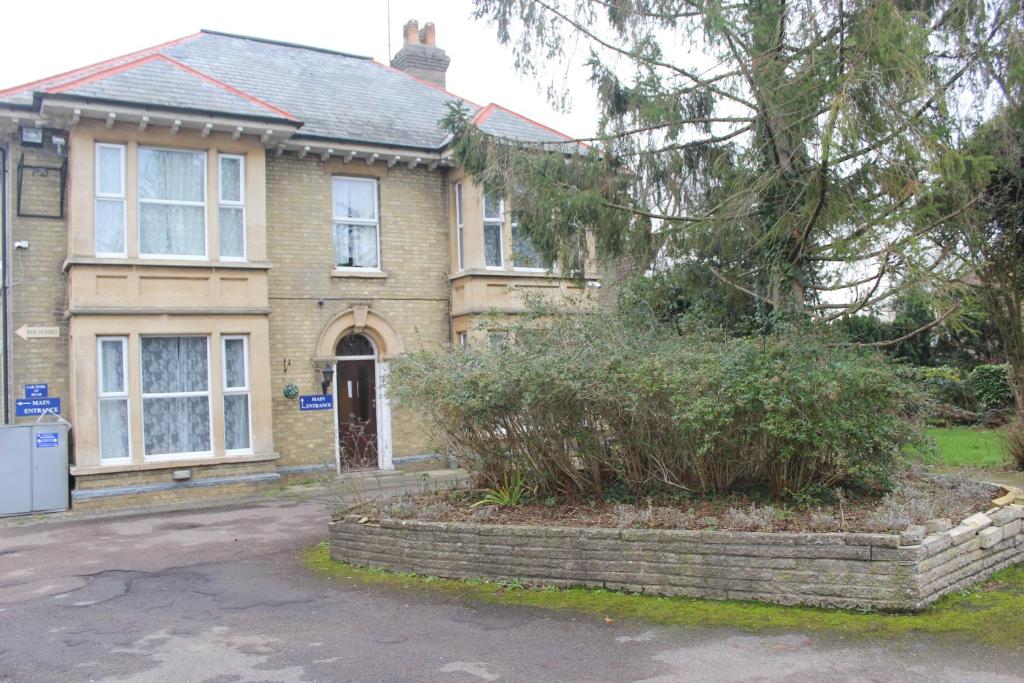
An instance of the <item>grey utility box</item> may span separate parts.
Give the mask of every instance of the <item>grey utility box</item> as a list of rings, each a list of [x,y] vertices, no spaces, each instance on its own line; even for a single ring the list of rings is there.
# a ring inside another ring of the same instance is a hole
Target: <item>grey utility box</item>
[[[0,516],[64,510],[68,509],[68,446],[69,426],[65,423],[38,423],[34,424],[0,425]]]

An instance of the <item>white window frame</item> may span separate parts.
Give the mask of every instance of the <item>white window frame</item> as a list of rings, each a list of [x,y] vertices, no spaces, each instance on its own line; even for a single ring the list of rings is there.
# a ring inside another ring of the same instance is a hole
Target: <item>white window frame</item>
[[[456,182],[454,186],[455,208],[457,235],[457,263],[459,272],[464,269],[464,232],[463,209],[463,187],[462,182]]]
[[[138,148],[138,154],[145,150],[165,151],[183,153],[200,154],[203,159],[203,176],[202,180],[203,198],[202,202],[178,200],[148,199],[143,199],[138,190],[138,203],[137,229],[139,244],[139,257],[145,259],[176,260],[193,260],[200,261],[209,260],[208,170],[209,160],[207,151],[187,148],[177,148],[145,145]],[[203,255],[154,254],[142,252],[142,227],[141,214],[143,204],[151,204],[189,206],[201,206],[203,210],[203,239],[204,251]],[[142,167],[141,163],[136,163],[137,187],[141,187],[141,179]]]
[[[483,231],[482,238],[484,263],[485,269],[492,270],[505,270],[504,243],[505,205],[504,198],[499,198],[498,211],[497,216],[487,216],[487,194],[485,190],[483,197],[482,205],[483,225]],[[488,225],[494,225],[498,225],[499,245],[499,259],[500,263],[497,265],[491,265],[487,264],[487,239],[486,234]]]
[[[376,267],[352,266],[339,266],[335,261],[334,266],[335,272],[346,272],[365,273],[382,272],[380,212],[378,182],[376,178],[368,178],[355,176],[335,175],[332,179],[331,193],[332,221],[332,245],[333,249],[332,260],[336,257],[337,249],[334,243],[336,226],[340,224],[371,225],[375,227],[376,233]],[[375,219],[358,219],[334,216],[334,193],[336,185],[339,181],[351,181],[370,184],[373,191],[373,205],[375,209]]]
[[[97,336],[97,423],[98,445],[101,465],[111,465],[129,463],[132,458],[131,403],[130,398],[128,368],[128,337],[123,335]],[[128,417],[126,424],[127,432],[127,456],[104,459],[102,451],[103,438],[102,433],[102,414],[99,406],[105,401],[116,401],[124,401],[126,408],[126,413]],[[118,392],[103,392],[103,357],[102,350],[104,342],[120,342],[122,346],[122,367],[123,389]]]
[[[230,395],[247,395],[247,402],[248,418],[247,422],[249,430],[248,439],[249,447],[241,449],[228,449],[226,435],[226,410],[222,402],[223,419],[225,432],[224,436],[225,454],[230,455],[249,454],[253,453],[252,403],[250,369],[250,355],[249,336],[241,334],[221,335],[222,386],[224,399]],[[244,387],[229,387],[227,375],[227,355],[226,348],[229,340],[241,340],[243,344],[244,368]]]
[[[141,395],[142,439],[143,457],[146,462],[173,460],[189,458],[208,457],[214,455],[214,438],[211,381],[212,370],[211,365],[211,352],[210,335],[194,334],[184,334],[142,335],[139,342],[139,350],[140,368],[143,368],[143,347],[142,340],[149,338],[203,338],[206,342],[207,364],[207,387],[205,392],[146,393],[143,385]],[[209,450],[201,451],[173,453],[149,454],[145,453],[145,399],[150,398],[175,398],[192,397],[205,396],[207,400],[208,411],[210,442]]]
[[[458,345],[461,350],[466,350],[468,347],[468,331],[463,331],[458,333]]]
[[[122,144],[104,143],[97,142],[94,148],[94,210],[93,214],[94,220],[93,224],[94,234],[94,252],[97,257],[112,257],[125,258],[127,254],[127,248],[126,179],[126,146]],[[120,252],[103,252],[98,249],[98,234],[97,207],[100,200],[107,201],[120,201],[122,210],[122,242],[125,248]],[[116,194],[100,191],[100,157],[99,150],[104,148],[118,150],[120,158],[120,191]]]
[[[238,262],[247,262],[247,218],[245,184],[246,179],[245,166],[246,157],[243,155],[219,153],[217,165],[218,173],[218,226],[219,224],[219,210],[222,208],[241,209],[242,215],[242,243],[243,251],[241,256],[224,256],[221,252],[221,241],[218,242],[218,256],[221,261]],[[239,200],[226,200],[223,195],[223,177],[221,161],[225,159],[233,159],[239,161]]]

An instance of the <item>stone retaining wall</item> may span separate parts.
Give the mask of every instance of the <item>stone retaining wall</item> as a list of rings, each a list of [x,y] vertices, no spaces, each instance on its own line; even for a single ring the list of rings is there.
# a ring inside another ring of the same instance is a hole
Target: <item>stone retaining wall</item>
[[[589,586],[648,593],[720,599],[757,600],[775,603],[888,610],[919,610],[943,595],[984,579],[998,569],[1024,560],[1024,536],[1021,532],[1022,508],[1010,506],[988,515],[974,515],[955,528],[946,520],[935,520],[935,530],[928,535],[922,526],[902,534],[830,533],[776,533],[513,526],[349,517],[330,523],[331,557],[350,564],[454,578],[520,579],[528,585]]]

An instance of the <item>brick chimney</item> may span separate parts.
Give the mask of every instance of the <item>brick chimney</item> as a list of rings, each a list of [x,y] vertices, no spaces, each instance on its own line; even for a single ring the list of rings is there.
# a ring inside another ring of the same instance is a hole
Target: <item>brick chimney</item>
[[[444,89],[446,71],[451,60],[444,51],[436,46],[436,35],[434,23],[428,21],[421,30],[416,20],[411,20],[403,26],[404,45],[394,56],[391,61],[391,66],[405,72],[438,85]]]

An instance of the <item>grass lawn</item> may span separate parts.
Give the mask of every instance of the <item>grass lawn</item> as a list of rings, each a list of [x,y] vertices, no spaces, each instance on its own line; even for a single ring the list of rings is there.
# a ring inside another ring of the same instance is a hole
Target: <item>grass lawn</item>
[[[955,428],[935,428],[927,430],[927,434],[936,442],[937,452],[924,454],[925,463],[951,467],[967,467],[987,469],[999,468],[1006,464],[1002,448],[1002,438],[998,430],[964,427]]]
[[[730,627],[751,632],[774,630],[818,631],[857,637],[887,638],[912,633],[935,634],[993,646],[1018,649],[1024,646],[1024,566],[1012,567],[996,573],[984,585],[945,597],[923,612],[915,614],[890,614],[782,606],[754,602],[722,601],[630,594],[598,589],[525,589],[517,582],[500,583],[481,580],[452,580],[360,568],[331,560],[326,542],[303,551],[304,564],[312,571],[350,585],[388,587],[401,590],[417,590],[443,593],[452,597],[502,604],[569,610],[601,620],[629,619],[667,625]]]

